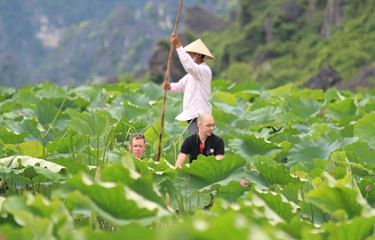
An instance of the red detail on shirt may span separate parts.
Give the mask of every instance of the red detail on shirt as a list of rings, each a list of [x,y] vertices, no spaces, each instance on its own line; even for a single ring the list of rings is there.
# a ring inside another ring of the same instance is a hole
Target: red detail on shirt
[[[202,155],[203,153],[203,151],[204,147],[202,143],[199,143],[199,150]]]

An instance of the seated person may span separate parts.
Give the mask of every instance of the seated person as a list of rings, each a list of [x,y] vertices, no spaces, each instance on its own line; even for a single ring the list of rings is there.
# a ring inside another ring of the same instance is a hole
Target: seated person
[[[189,161],[190,163],[197,158],[199,154],[206,155],[204,156],[214,155],[218,161],[224,157],[224,141],[213,133],[215,126],[214,118],[208,113],[203,114],[199,115],[197,122],[198,126],[198,133],[197,133],[186,138],[183,143],[175,165],[177,167],[181,167],[183,166],[188,155],[189,155]]]
[[[146,142],[144,134],[136,133],[130,137],[128,148],[129,146],[129,150],[134,157],[135,158],[139,160],[143,159],[145,151],[146,151]]]

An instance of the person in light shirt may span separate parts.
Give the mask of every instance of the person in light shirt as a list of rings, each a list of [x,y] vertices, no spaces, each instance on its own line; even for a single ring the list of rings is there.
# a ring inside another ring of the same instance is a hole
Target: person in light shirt
[[[212,109],[211,105],[209,101],[211,92],[211,87],[212,73],[210,68],[204,59],[213,59],[213,56],[201,39],[196,40],[185,47],[182,46],[177,34],[172,34],[170,40],[176,49],[179,59],[187,74],[176,83],[170,83],[164,82],[163,85],[164,89],[171,92],[183,93],[183,111],[175,118],[180,121],[187,121],[189,124],[189,136],[198,133],[197,120],[198,115],[202,113],[211,113]]]

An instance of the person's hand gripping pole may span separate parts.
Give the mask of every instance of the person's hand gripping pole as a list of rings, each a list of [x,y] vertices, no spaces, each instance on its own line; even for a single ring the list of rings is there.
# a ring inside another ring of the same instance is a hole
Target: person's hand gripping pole
[[[171,36],[171,40],[170,47],[168,58],[167,65],[164,82],[163,83],[163,90],[164,88],[163,98],[162,108],[161,123],[159,136],[159,140],[157,157],[156,161],[159,162],[160,160],[162,148],[162,142],[163,138],[164,126],[166,107],[166,98],[167,92],[170,88],[170,69],[173,51],[176,46],[175,42],[181,45],[178,38],[176,34],[183,4],[183,0],[179,0],[178,10],[174,27],[173,32]]]

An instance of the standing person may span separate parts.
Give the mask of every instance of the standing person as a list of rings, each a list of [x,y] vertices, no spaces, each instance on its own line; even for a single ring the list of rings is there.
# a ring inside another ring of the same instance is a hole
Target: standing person
[[[218,161],[224,157],[225,150],[224,147],[224,141],[213,133],[215,126],[214,118],[208,113],[204,113],[199,115],[197,122],[198,124],[198,133],[197,133],[186,138],[183,143],[175,165],[177,167],[181,167],[183,166],[188,155],[189,155],[189,161],[190,163],[197,158],[199,154],[206,155],[204,156],[214,155]]]
[[[145,151],[146,151],[146,142],[144,134],[136,133],[130,137],[129,144],[128,146],[131,153],[136,159],[141,160],[143,159]]]
[[[213,59],[214,57],[202,41],[201,39],[196,40],[185,47],[182,46],[178,37],[176,34],[172,34],[170,40],[176,49],[179,59],[187,74],[176,83],[168,83],[164,82],[163,85],[164,89],[168,91],[183,93],[183,111],[175,118],[180,121],[187,121],[189,124],[189,134],[192,135],[198,132],[197,122],[197,118],[200,113],[211,113],[211,105],[209,102],[211,91],[211,87],[212,73],[210,67],[205,63],[205,59]]]

